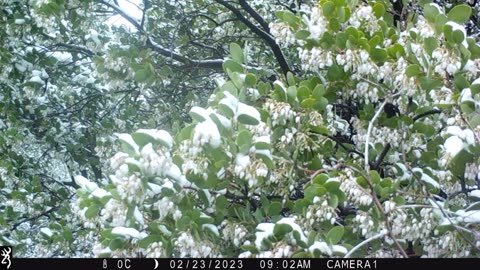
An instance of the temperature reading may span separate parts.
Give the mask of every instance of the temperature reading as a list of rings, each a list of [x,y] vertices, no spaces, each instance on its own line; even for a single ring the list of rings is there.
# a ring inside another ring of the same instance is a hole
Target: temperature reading
[[[121,259],[117,261],[117,265],[118,269],[130,269],[131,267],[131,263],[130,259]]]

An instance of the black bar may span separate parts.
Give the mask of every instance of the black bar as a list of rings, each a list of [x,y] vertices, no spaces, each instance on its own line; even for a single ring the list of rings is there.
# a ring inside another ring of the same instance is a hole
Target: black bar
[[[191,259],[151,259],[147,258],[141,259],[134,258],[104,259],[40,259],[12,258],[10,269],[17,270],[45,269],[52,270],[154,270],[195,269],[206,269],[210,270],[219,269],[273,270],[296,269],[385,269],[391,270],[398,269],[404,270],[449,268],[450,269],[479,269],[480,265],[480,258],[464,259],[351,259],[267,259],[203,259],[199,258]],[[0,269],[6,269],[6,266],[0,264]]]

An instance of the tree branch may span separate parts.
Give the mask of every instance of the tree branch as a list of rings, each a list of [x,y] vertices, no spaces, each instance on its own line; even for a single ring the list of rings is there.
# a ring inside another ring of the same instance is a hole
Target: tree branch
[[[169,57],[173,59],[186,65],[186,67],[208,68],[215,69],[222,69],[223,59],[192,60],[180,54],[174,52],[163,47],[159,44],[152,40],[152,39],[144,29],[141,24],[127,14],[119,7],[105,1],[99,1],[103,4],[117,12],[130,23],[142,34],[147,35],[147,45],[154,51],[162,55],[162,56]]]
[[[282,51],[278,45],[275,40],[271,35],[259,28],[251,22],[236,8],[227,2],[223,0],[214,0],[218,3],[222,5],[236,15],[238,19],[242,22],[251,30],[256,34],[262,38],[270,47],[278,63],[279,63],[283,73],[286,75],[289,71],[292,72],[284,56]]]
[[[351,249],[344,257],[344,258],[348,258],[356,251],[361,247],[366,244],[374,240],[382,238],[387,235],[388,235],[388,232],[384,231],[381,231],[380,233],[369,238],[363,241]]]
[[[239,2],[240,4],[246,12],[256,20],[262,27],[265,32],[270,33],[270,30],[267,22],[245,1],[247,0],[240,0]]]
[[[413,119],[413,123],[414,122],[420,119],[429,115],[436,114],[438,114],[442,112],[443,111],[436,109],[431,110],[427,111],[415,116]]]
[[[390,143],[387,143],[385,146],[385,147],[375,163],[374,162],[373,168],[374,170],[378,170],[379,167],[383,161],[386,155],[390,149],[391,147]]]

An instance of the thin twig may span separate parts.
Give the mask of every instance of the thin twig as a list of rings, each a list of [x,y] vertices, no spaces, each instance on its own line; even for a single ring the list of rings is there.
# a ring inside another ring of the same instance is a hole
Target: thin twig
[[[389,233],[385,231],[381,231],[380,233],[369,238],[363,241],[351,249],[344,257],[344,258],[348,258],[356,251],[364,245],[374,240],[382,238],[388,234]]]
[[[374,116],[369,123],[367,133],[365,145],[364,168],[366,172],[366,180],[369,187],[371,191],[371,195],[374,202],[380,212],[381,212],[387,228],[389,236],[393,241],[404,258],[409,258],[405,251],[392,233],[392,229],[388,217],[385,212],[374,190],[374,187],[371,181],[369,159],[368,161],[370,135],[373,129],[373,125],[382,112],[384,107],[387,103],[387,98],[377,110]]]

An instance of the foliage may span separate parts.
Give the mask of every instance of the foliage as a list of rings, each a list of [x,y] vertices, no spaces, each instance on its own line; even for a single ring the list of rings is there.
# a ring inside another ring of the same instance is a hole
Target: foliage
[[[13,234],[3,233],[0,241],[23,248],[26,256],[46,254],[31,247],[41,241],[45,246],[54,246],[57,253],[46,255],[88,256],[88,243],[94,241],[93,256],[203,257],[345,257],[354,256],[389,257],[412,256],[439,257],[477,257],[479,253],[480,96],[479,65],[480,48],[471,32],[475,10],[466,4],[440,5],[422,1],[399,7],[387,1],[364,2],[335,0],[283,7],[270,3],[252,3],[260,11],[252,13],[246,0],[233,4],[219,0],[182,2],[182,12],[167,1],[144,1],[140,18],[131,17],[114,2],[92,2],[34,1],[27,3],[16,2],[3,11],[8,15],[0,34],[6,41],[2,50],[2,106],[8,114],[2,117],[2,191],[6,201],[0,223],[13,226]],[[130,22],[131,29],[124,27],[110,29],[98,21],[99,11],[113,11]],[[60,57],[59,48],[75,49],[68,59]],[[242,38],[240,44],[229,41],[253,33],[261,39]],[[212,95],[207,90],[215,80],[217,85]],[[42,241],[29,234],[42,231]],[[220,30],[223,24],[231,24],[233,30]],[[177,108],[187,107],[188,117]],[[276,70],[279,80],[269,78]],[[91,29],[103,29],[102,35]],[[218,75],[220,65],[225,76]],[[274,9],[276,18],[269,17]],[[197,104],[192,99],[207,102]]]

